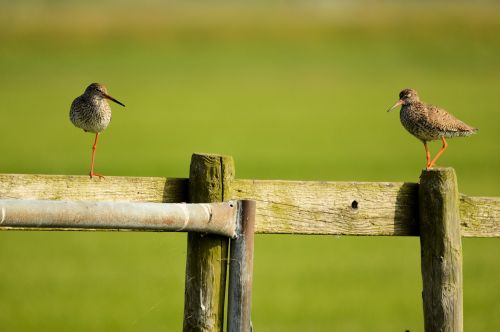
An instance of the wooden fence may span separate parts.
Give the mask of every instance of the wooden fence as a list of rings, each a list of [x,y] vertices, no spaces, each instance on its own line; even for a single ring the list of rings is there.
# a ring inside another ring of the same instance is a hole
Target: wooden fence
[[[222,331],[223,327],[229,242],[231,241],[227,327],[229,331],[250,331],[250,312],[253,254],[253,233],[352,235],[383,236],[419,236],[421,245],[421,266],[423,281],[423,298],[425,331],[463,331],[462,268],[461,237],[500,237],[500,197],[472,197],[459,194],[455,172],[450,167],[422,171],[420,183],[380,182],[342,182],[251,180],[235,179],[235,168],[231,157],[217,155],[193,154],[191,162],[189,179],[150,177],[110,177],[90,180],[87,176],[19,175],[0,175],[0,200],[28,200],[163,203],[212,203],[233,200],[251,200],[256,202],[256,209],[253,213],[251,202],[246,202],[245,222],[238,224],[238,239],[231,240],[229,235],[212,234],[211,229],[195,229],[188,234],[183,331]],[[109,230],[179,230],[175,229],[154,229],[139,226],[131,227],[126,224],[114,224],[105,228]],[[36,224],[25,226],[16,225],[15,229],[41,229]],[[68,230],[67,224],[49,229]],[[0,222],[0,229],[14,229],[4,225]],[[97,229],[90,226],[79,230]]]

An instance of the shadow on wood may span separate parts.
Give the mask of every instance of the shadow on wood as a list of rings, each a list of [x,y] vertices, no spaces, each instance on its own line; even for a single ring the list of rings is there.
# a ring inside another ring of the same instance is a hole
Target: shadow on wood
[[[397,193],[394,214],[394,235],[419,236],[419,212],[418,197],[419,185],[416,183],[404,182]]]

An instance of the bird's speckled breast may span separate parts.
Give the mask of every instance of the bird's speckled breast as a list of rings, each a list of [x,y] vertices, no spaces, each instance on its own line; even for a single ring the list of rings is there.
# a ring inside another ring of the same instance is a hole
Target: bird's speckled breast
[[[70,111],[70,121],[77,127],[89,132],[95,132],[93,133],[101,132],[106,129],[110,122],[112,114],[110,106],[106,100],[94,98],[89,100],[81,96],[76,98],[72,104]]]
[[[421,107],[415,106],[406,106],[406,105],[401,108],[400,115],[400,120],[405,129],[413,135],[419,139],[423,141],[428,141],[435,140],[440,138],[439,133],[430,126],[424,109],[418,109]]]

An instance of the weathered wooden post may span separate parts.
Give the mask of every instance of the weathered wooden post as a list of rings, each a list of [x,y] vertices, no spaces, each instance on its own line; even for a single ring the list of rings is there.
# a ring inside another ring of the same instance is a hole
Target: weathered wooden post
[[[231,240],[230,251],[229,276],[228,305],[228,309],[227,326],[228,332],[251,332],[251,309],[252,291],[253,269],[254,233],[255,213],[256,205],[255,201],[248,201],[244,200],[240,204],[238,223],[236,226],[237,238]]]
[[[223,236],[193,233],[189,233],[188,236],[185,289],[185,297],[183,331],[223,331],[224,307],[227,265],[228,248],[229,238]],[[216,155],[193,154],[190,167],[189,192],[190,203],[203,203],[227,201],[231,198],[230,189],[230,184],[234,177],[234,165],[232,157]]]
[[[451,168],[435,168],[437,169],[424,170],[421,175],[419,190],[420,234],[421,252],[421,265],[423,284],[423,300],[425,327],[425,331],[447,331],[459,332],[463,331],[463,300],[462,277],[462,254],[459,209],[459,195],[455,171]]]

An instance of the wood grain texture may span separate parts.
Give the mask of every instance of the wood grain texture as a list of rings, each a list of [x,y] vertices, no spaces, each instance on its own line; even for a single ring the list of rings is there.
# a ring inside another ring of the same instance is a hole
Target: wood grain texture
[[[288,181],[257,180],[234,180],[232,188],[233,198],[253,200],[257,201],[257,211],[255,233],[325,234],[340,235],[418,235],[418,183],[382,183],[342,182]]]
[[[188,179],[153,177],[126,177],[108,176],[103,179],[95,178],[91,179],[87,176],[51,175],[9,174],[0,174],[0,198],[9,199],[67,200],[112,201],[157,202],[173,203],[188,202]]]
[[[416,221],[418,217],[418,183],[385,183],[297,181],[262,180],[228,180],[235,175],[230,172],[222,172],[228,179],[219,183],[212,183],[213,189],[219,186],[228,197],[219,196],[220,200],[237,199],[254,199],[258,201],[257,208],[256,233],[266,233],[321,234],[344,235],[405,235],[418,236],[419,232]],[[107,177],[103,179],[90,179],[86,176],[12,174],[0,174],[0,198],[25,199],[112,201],[155,202],[164,202],[175,203],[188,201],[188,179],[153,177]],[[461,230],[463,237],[500,237],[500,197],[472,197],[461,194],[460,201]],[[353,201],[357,201],[357,209],[352,207]],[[230,182],[233,188],[227,187]]]
[[[461,231],[462,237],[500,237],[500,198],[496,197],[472,197],[464,195],[461,195],[460,200],[460,211]]]
[[[460,228],[459,197],[456,175],[452,168],[434,168],[422,171],[419,192],[421,266],[423,286],[422,294],[424,311],[424,323],[425,331],[463,332],[463,296],[462,251]]]
[[[184,316],[183,331],[211,331],[218,332],[223,330],[227,263],[229,238],[223,236],[188,233],[185,288]],[[216,155],[198,154],[193,154],[190,168],[189,191],[190,202],[195,203],[221,202],[229,199],[231,182],[234,177],[234,163],[232,157]]]

